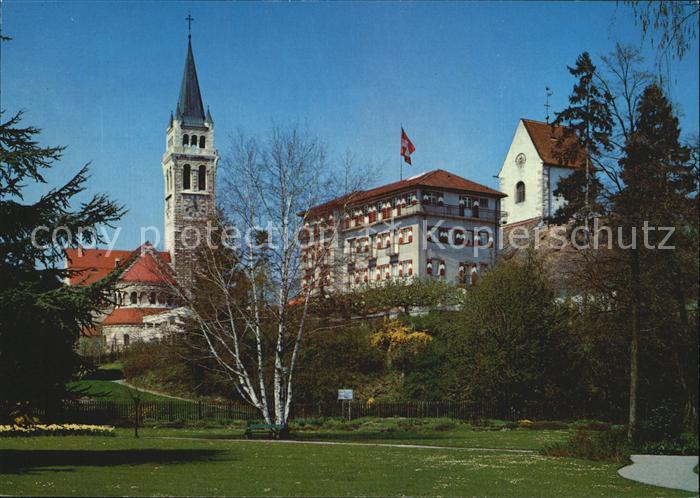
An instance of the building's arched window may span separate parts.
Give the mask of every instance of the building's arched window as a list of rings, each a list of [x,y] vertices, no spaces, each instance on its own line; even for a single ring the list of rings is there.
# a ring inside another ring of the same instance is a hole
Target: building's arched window
[[[204,136],[200,136],[199,141],[199,147],[201,148],[205,148],[206,144],[206,137]]]
[[[133,305],[138,304],[138,296],[136,292],[131,292],[130,297],[130,304],[132,304]]]
[[[155,292],[151,292],[149,296],[149,304],[154,305],[156,304],[156,294]]]
[[[123,343],[125,347],[130,345],[130,338],[128,334],[124,334],[123,339]]]
[[[517,203],[521,203],[525,201],[525,186],[524,182],[521,181],[516,184],[516,193],[515,198],[516,196],[515,202]]]
[[[190,141],[190,145],[193,146],[197,146],[198,142],[198,138],[196,135],[192,135]]]
[[[480,207],[478,202],[474,202],[472,206],[472,215],[474,218],[478,218],[479,216],[479,211]]]
[[[189,145],[189,137],[186,133],[185,135],[184,133],[182,141],[182,145],[185,146]]]
[[[198,171],[198,189],[202,191],[207,189],[206,188],[206,166],[204,165],[200,165]]]
[[[183,190],[189,190],[191,187],[191,169],[189,164],[185,164],[183,168],[183,176],[182,180],[183,186],[182,185]]]

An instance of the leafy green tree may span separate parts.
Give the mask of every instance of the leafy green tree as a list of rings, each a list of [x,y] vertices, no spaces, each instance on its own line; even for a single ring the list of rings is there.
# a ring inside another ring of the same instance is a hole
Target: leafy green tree
[[[119,219],[125,211],[103,194],[97,194],[76,209],[71,209],[72,198],[84,190],[88,169],[87,164],[63,186],[51,189],[33,202],[25,202],[23,193],[27,183],[46,183],[43,173],[61,159],[62,147],[40,147],[35,139],[39,129],[20,126],[22,114],[18,113],[0,124],[0,273],[0,395],[0,417],[8,418],[14,413],[25,414],[30,406],[55,402],[64,394],[64,385],[80,365],[74,347],[82,328],[92,326],[92,318],[113,279],[82,287],[67,287],[63,281],[69,274],[63,269],[64,247],[97,242],[101,240],[95,227],[100,224],[109,224]]]
[[[301,350],[296,391],[297,401],[307,403],[336,402],[338,388],[353,388],[358,398],[376,394],[367,392],[367,387],[386,373],[385,362],[385,353],[379,348],[373,345],[371,339],[373,328],[369,322],[350,324],[335,328],[320,328],[310,331],[306,336]]]
[[[462,301],[465,292],[456,286],[433,278],[424,279],[416,279],[408,283],[392,280],[379,285],[372,285],[357,289],[348,294],[346,298],[349,302],[349,307],[356,313],[361,315],[383,311],[398,310],[408,315],[412,308],[417,307],[441,308],[459,305]]]
[[[461,333],[452,338],[447,359],[447,371],[451,372],[452,384],[449,389],[453,397],[479,403],[495,401],[502,411],[509,410],[525,414],[530,409],[542,407],[563,410],[570,404],[575,364],[569,353],[566,309],[556,302],[554,293],[546,279],[538,262],[531,258],[524,266],[505,261],[488,273],[474,289],[467,293],[461,318]]]

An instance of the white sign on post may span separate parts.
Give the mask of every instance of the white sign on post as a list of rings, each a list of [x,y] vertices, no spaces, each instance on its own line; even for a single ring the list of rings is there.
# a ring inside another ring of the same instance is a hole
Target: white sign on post
[[[353,400],[353,390],[351,389],[339,389],[338,392],[338,400]]]

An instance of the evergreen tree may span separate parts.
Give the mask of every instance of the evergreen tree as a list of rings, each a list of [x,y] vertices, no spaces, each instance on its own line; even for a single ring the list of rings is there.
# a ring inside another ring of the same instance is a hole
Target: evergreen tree
[[[652,84],[645,88],[638,105],[635,130],[624,148],[624,156],[620,162],[620,177],[625,186],[613,198],[612,223],[622,230],[624,246],[616,245],[616,259],[622,263],[626,289],[620,294],[629,310],[630,342],[630,373],[629,438],[636,438],[639,376],[640,334],[644,331],[658,331],[657,336],[665,343],[678,371],[678,382],[683,385],[692,418],[697,419],[697,393],[687,385],[691,381],[680,358],[680,347],[690,339],[697,344],[697,331],[688,314],[688,308],[697,302],[697,259],[688,255],[697,253],[697,181],[689,148],[680,143],[680,127],[671,105],[657,84]],[[674,234],[665,241],[668,232],[658,227],[670,227]],[[662,250],[661,243],[667,246],[674,246],[674,250]]]
[[[39,147],[35,137],[40,131],[33,127],[20,127],[22,113],[0,123],[0,401],[0,419],[25,413],[34,405],[55,402],[63,395],[65,383],[77,369],[80,362],[73,348],[82,328],[92,326],[92,316],[112,283],[112,279],[83,287],[67,287],[63,281],[70,274],[62,267],[64,259],[63,248],[101,241],[95,228],[98,224],[109,224],[119,219],[125,211],[103,194],[96,195],[76,209],[71,209],[71,199],[84,190],[88,168],[86,164],[66,185],[51,189],[35,202],[25,202],[23,192],[28,182],[45,183],[44,172],[60,160],[63,147]]]
[[[566,126],[557,154],[563,163],[580,163],[583,150],[585,168],[579,169],[560,181],[555,190],[555,194],[563,196],[567,203],[556,212],[552,221],[562,223],[570,220],[587,221],[592,213],[600,212],[601,207],[598,203],[601,190],[601,184],[598,175],[600,160],[605,153],[612,150],[611,134],[613,129],[613,117],[611,112],[612,96],[604,85],[600,85],[596,74],[597,70],[588,53],[584,52],[577,59],[574,67],[568,67],[569,73],[577,79],[569,99],[569,107],[556,114],[554,126]]]

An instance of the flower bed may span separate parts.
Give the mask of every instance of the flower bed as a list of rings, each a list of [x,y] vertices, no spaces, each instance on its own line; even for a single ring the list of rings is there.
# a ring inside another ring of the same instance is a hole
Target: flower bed
[[[0,425],[0,437],[10,437],[39,436],[44,435],[53,436],[76,435],[111,436],[115,436],[114,427],[108,426],[77,424],[35,424],[26,426],[16,425]]]

